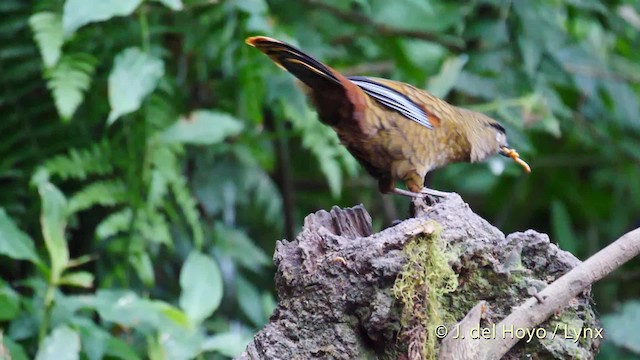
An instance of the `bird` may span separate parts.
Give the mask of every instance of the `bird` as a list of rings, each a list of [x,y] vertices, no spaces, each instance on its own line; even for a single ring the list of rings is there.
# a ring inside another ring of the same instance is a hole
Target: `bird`
[[[531,168],[508,143],[505,129],[499,122],[484,114],[452,105],[424,90],[403,82],[373,77],[359,76],[346,76],[288,43],[265,36],[251,36],[244,41],[267,55],[276,65],[292,74],[302,83],[305,92],[315,106],[320,121],[333,128],[341,142],[371,176],[378,180],[378,190],[384,194],[395,194],[416,198],[429,195],[441,197],[450,194],[424,187],[424,179],[428,172],[455,162],[479,162],[496,153],[511,158],[529,173]],[[403,181],[407,190],[396,187],[398,181]]]

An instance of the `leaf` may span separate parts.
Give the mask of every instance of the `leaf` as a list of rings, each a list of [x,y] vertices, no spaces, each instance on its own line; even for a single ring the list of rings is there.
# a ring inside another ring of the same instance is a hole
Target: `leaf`
[[[183,5],[182,0],[154,0],[161,3],[173,10],[176,11],[182,10],[183,9]]]
[[[551,204],[551,212],[552,218],[551,220],[554,236],[557,242],[561,245],[562,249],[575,254],[578,247],[578,242],[575,236],[571,223],[571,217],[564,203],[558,200],[554,200]]]
[[[193,113],[188,117],[183,117],[163,132],[160,139],[166,143],[179,143],[201,145],[209,145],[219,143],[228,137],[237,135],[242,131],[244,126],[241,121],[228,114],[220,112],[200,110]]]
[[[131,255],[129,261],[136,271],[138,276],[145,286],[149,287],[153,287],[155,280],[155,275],[153,269],[153,265],[149,256],[146,252],[140,252],[139,254]]]
[[[143,0],[66,0],[63,10],[63,25],[65,37],[70,37],[77,29],[89,23],[105,21],[116,16],[126,16],[131,15]]]
[[[95,69],[96,60],[91,55],[85,54],[64,55],[55,67],[46,72],[47,86],[52,92],[57,110],[63,120],[68,121],[73,115],[78,107],[82,102],[84,98],[84,94],[90,86],[92,76]]]
[[[180,306],[194,323],[199,323],[211,315],[219,306],[222,296],[223,291],[221,274],[218,266],[211,257],[198,252],[194,251],[188,257],[184,264],[180,274],[180,280],[181,292],[179,302]]]
[[[603,316],[602,321],[605,331],[607,340],[612,342],[637,354],[640,354],[640,332],[637,331],[637,327],[640,322],[640,301],[632,300],[624,303],[619,312]]]
[[[106,217],[96,228],[96,237],[102,240],[115,235],[119,233],[124,232],[130,229],[130,225],[133,218],[133,214],[131,208],[126,208],[118,212],[113,213]]]
[[[154,56],[143,52],[138,48],[127,48],[116,56],[113,69],[109,77],[109,101],[111,109],[107,122],[110,125],[121,116],[135,111],[139,109],[145,97],[151,93],[156,87],[160,79],[164,74],[164,64],[162,60]]]
[[[46,182],[38,187],[42,203],[41,226],[45,244],[51,260],[51,279],[56,284],[69,261],[69,254],[65,237],[66,217],[67,202],[62,193],[52,183]]]
[[[464,93],[484,99],[493,99],[499,97],[499,92],[495,80],[491,78],[482,76],[466,71],[462,71],[459,76],[454,88],[459,91]]]
[[[36,263],[40,261],[36,253],[33,241],[28,235],[19,229],[8,215],[4,209],[0,207],[0,254],[7,256],[15,260],[28,260],[34,263]]]
[[[45,338],[36,355],[36,360],[78,360],[80,351],[80,338],[77,332],[66,326],[59,326],[53,330],[51,334]]]
[[[115,337],[111,337],[108,341],[105,353],[106,354],[118,359],[129,360],[138,360],[140,359],[133,348],[128,344],[124,341],[120,339]]]
[[[532,77],[534,76],[537,68],[542,58],[543,52],[544,49],[537,44],[532,41],[528,38],[525,37],[517,39],[520,50],[521,56],[524,61],[524,68],[527,74]]]
[[[113,172],[113,161],[111,157],[111,145],[106,141],[102,141],[93,144],[86,148],[73,148],[69,150],[67,154],[56,156],[44,162],[44,167],[51,177],[56,176],[64,180],[71,179],[85,180],[90,175],[105,175]]]
[[[78,317],[72,322],[78,329],[81,339],[81,345],[84,352],[89,360],[99,360],[103,359],[110,339],[112,337],[111,334],[101,327],[95,324],[90,318]]]
[[[204,234],[202,225],[199,214],[197,202],[193,196],[186,179],[184,175],[179,174],[171,179],[170,186],[175,198],[175,201],[182,211],[193,233],[193,244],[196,249],[201,249],[204,241]]]
[[[319,165],[329,184],[333,197],[340,196],[342,185],[341,159],[348,169],[353,166],[355,161],[351,155],[345,158],[346,151],[340,143],[336,133],[330,128],[321,124],[305,104],[304,96],[289,82],[284,82],[279,78],[275,77],[267,80],[269,86],[268,94],[281,106],[277,109],[283,113],[278,115],[289,119],[296,130],[302,132],[302,145],[311,151],[318,161]]]
[[[26,352],[22,346],[12,340],[11,338],[6,337],[2,339],[3,345],[11,356],[11,358],[5,360],[28,360],[29,358],[26,353]]]
[[[135,223],[135,228],[143,238],[143,241],[150,243],[166,244],[169,248],[173,246],[172,237],[169,227],[170,223],[162,212],[152,209],[147,208],[145,211],[139,211]]]
[[[93,274],[85,271],[79,271],[77,272],[69,273],[64,275],[60,280],[59,284],[64,285],[68,285],[83,288],[92,288],[93,286],[94,277]]]
[[[469,57],[465,54],[455,57],[451,57],[445,60],[439,73],[428,81],[428,90],[435,96],[443,98],[449,93],[456,83],[461,72]]]
[[[34,37],[40,51],[44,63],[47,68],[51,68],[59,61],[61,54],[61,49],[64,41],[63,36],[62,21],[60,15],[50,12],[40,12],[30,16],[29,23],[34,33]]]
[[[202,351],[215,351],[225,356],[234,358],[240,355],[245,349],[251,340],[251,337],[241,333],[235,332],[229,332],[225,333],[219,334],[210,337],[205,340],[202,345]]]
[[[162,359],[185,360],[196,359],[201,350],[201,345],[203,341],[203,334],[198,331],[186,331],[183,329],[174,329],[163,329],[158,336],[163,355]]]
[[[185,329],[190,327],[190,320],[187,315],[183,311],[176,307],[172,305],[165,302],[159,301],[153,301],[153,303],[160,313],[164,315],[174,323]]]
[[[262,295],[262,309],[267,319],[271,316],[277,307],[277,303],[274,297],[271,293],[265,291]]]
[[[149,332],[150,330],[159,328],[161,323],[161,314],[157,307],[150,301],[138,298],[138,295],[131,291],[121,290],[98,290],[96,294],[95,307],[102,320],[113,322],[125,327],[134,327],[143,333]]]
[[[9,285],[2,284],[0,290],[0,321],[6,321],[11,320],[17,317],[20,313],[20,295],[13,290]],[[1,345],[1,338],[0,336],[0,347]]]
[[[625,5],[621,5],[617,7],[616,11],[617,15],[626,21],[629,25],[633,27],[637,30],[640,30],[640,13],[631,5],[627,4]]]
[[[71,214],[85,210],[97,205],[104,206],[114,206],[127,200],[127,187],[121,180],[104,180],[91,183],[71,196],[69,200],[68,212]]]
[[[320,168],[323,173],[328,181],[331,192],[334,196],[339,196],[341,192],[342,188],[342,172],[338,162],[335,158],[327,156],[323,158],[322,157],[318,159],[320,164]]]
[[[271,265],[271,260],[260,247],[258,247],[250,237],[245,232],[235,228],[228,227],[220,223],[215,223],[214,232],[216,240],[216,245],[220,250],[224,254],[232,257],[235,262],[244,267],[257,273],[264,271],[264,267]]]
[[[263,311],[262,300],[260,293],[252,284],[240,276],[236,277],[237,300],[240,307],[243,312],[257,328],[263,327],[267,320],[266,316]]]

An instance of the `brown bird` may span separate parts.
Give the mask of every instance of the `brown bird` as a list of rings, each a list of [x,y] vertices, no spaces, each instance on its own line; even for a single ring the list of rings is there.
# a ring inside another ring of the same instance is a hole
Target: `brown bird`
[[[426,172],[453,162],[477,162],[497,153],[511,158],[530,172],[530,168],[508,144],[504,128],[495,120],[483,114],[451,105],[426,91],[405,83],[385,79],[359,76],[347,77],[290,45],[278,40],[262,36],[246,38],[246,43],[255,47],[270,57],[276,64],[294,75],[308,88],[308,95],[314,103],[321,121],[335,130],[343,144],[348,150],[378,182],[380,192],[419,197],[428,194],[442,196],[447,194],[423,187]],[[396,188],[394,183],[402,179],[409,191]]]

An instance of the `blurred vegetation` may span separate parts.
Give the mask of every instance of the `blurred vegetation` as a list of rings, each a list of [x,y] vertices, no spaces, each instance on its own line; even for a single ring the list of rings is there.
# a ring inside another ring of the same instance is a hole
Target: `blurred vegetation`
[[[415,84],[457,104],[483,111],[504,122],[513,145],[534,168],[527,176],[515,165],[497,157],[480,164],[456,164],[428,175],[431,188],[460,192],[473,209],[506,232],[531,228],[548,233],[563,248],[584,259],[640,223],[640,1],[560,0],[523,1],[323,0],[1,0],[0,7],[0,319],[1,340],[13,359],[140,359],[222,358],[239,354],[254,332],[265,324],[275,304],[271,256],[277,239],[293,238],[309,211],[365,203],[378,229],[407,214],[408,200],[377,194],[377,186],[341,146],[331,130],[321,125],[290,77],[243,41],[248,35],[263,34],[295,43],[325,62],[346,73],[387,77]],[[595,300],[609,334],[599,358],[637,358],[640,350],[639,262],[634,260],[594,287]]]

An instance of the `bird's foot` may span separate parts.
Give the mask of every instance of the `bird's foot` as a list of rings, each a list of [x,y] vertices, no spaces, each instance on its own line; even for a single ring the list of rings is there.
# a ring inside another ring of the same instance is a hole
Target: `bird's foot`
[[[407,190],[396,188],[393,189],[391,193],[395,194],[409,197],[414,198],[424,198],[428,196],[432,196],[442,198],[449,197],[452,193],[444,192],[431,189],[424,187],[426,188],[422,188],[420,192],[414,192]]]
[[[421,193],[417,193],[410,191],[398,188],[394,188],[391,192],[393,194],[404,196],[412,198],[422,198],[426,197]]]
[[[448,197],[454,193],[452,193],[439,191],[431,189],[425,187],[423,188],[422,188],[420,193],[423,194],[439,197],[443,198]]]

